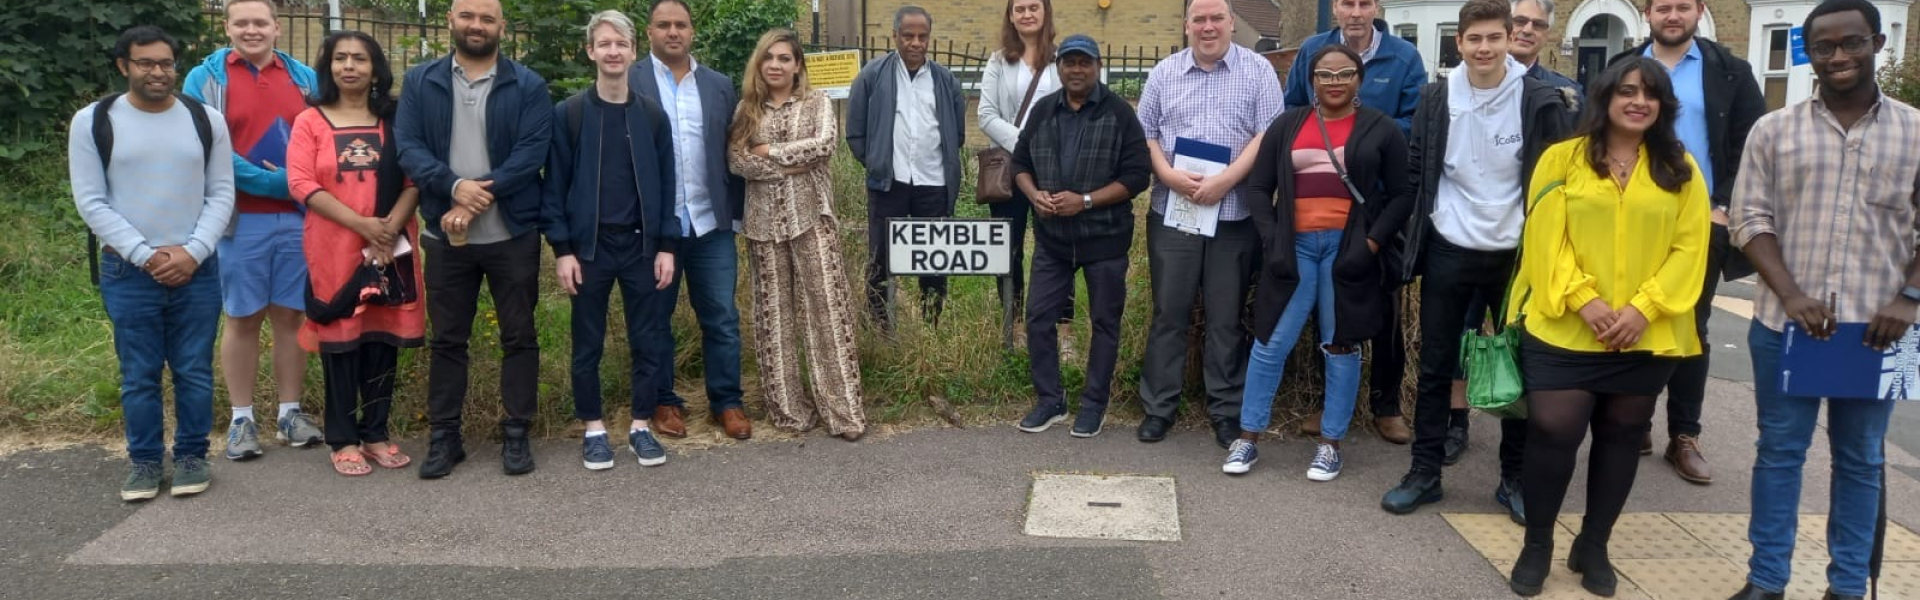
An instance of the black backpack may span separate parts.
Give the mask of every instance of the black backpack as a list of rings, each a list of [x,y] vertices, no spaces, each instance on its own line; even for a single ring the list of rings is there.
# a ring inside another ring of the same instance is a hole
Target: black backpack
[[[109,112],[111,107],[124,93],[114,93],[104,97],[95,104],[91,127],[92,135],[102,166],[103,178],[110,166],[114,136]],[[213,134],[211,122],[205,108],[200,102],[182,94],[174,93],[175,98],[186,106],[191,116],[203,150],[203,160],[212,161]],[[87,235],[87,245],[91,280],[94,285],[99,285],[99,244],[96,236],[89,227]]]

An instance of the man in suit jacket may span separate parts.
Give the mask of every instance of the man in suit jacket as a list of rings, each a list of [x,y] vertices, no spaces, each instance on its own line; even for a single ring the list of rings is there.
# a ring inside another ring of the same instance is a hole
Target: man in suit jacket
[[[728,169],[724,150],[738,96],[730,78],[698,63],[690,54],[695,34],[685,0],[655,0],[647,27],[651,55],[635,63],[628,81],[637,93],[660,104],[671,122],[676,167],[675,206],[683,236],[678,251],[679,269],[701,328],[709,417],[735,439],[751,438],[751,427],[743,409],[741,385],[741,341],[735,291],[739,265],[734,235],[744,210],[744,183]],[[673,391],[674,345],[664,344],[658,377],[660,405],[653,427],[664,436],[685,437],[684,400]],[[676,278],[666,297],[677,298],[679,282]]]

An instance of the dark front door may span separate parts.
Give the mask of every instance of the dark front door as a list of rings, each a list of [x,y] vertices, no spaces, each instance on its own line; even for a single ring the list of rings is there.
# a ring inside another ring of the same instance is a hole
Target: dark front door
[[[1576,79],[1584,87],[1589,86],[1592,79],[1596,78],[1605,69],[1608,56],[1609,49],[1604,47],[1583,47],[1578,50],[1578,71]]]

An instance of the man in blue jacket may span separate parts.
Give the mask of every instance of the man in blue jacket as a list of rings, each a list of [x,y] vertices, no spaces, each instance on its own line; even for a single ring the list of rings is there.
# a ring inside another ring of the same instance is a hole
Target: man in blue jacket
[[[1418,101],[1421,86],[1427,82],[1427,73],[1417,48],[1410,43],[1389,33],[1386,21],[1379,19],[1380,8],[1377,0],[1336,0],[1333,9],[1337,22],[1336,29],[1311,36],[1302,41],[1285,83],[1284,106],[1288,109],[1312,104],[1309,60],[1320,48],[1330,44],[1344,44],[1361,54],[1367,77],[1362,83],[1359,98],[1362,104],[1389,115],[1397,121],[1405,135],[1410,135],[1413,114]]]
[[[964,141],[966,100],[957,81],[950,71],[927,56],[933,18],[922,8],[910,5],[899,8],[894,17],[895,51],[864,66],[851,87],[846,118],[846,137],[853,155],[867,170],[869,256],[867,285],[869,304],[875,321],[885,327],[889,322],[886,304],[889,284],[886,220],[901,217],[947,217],[953,214],[961,179],[959,148]],[[946,277],[924,276],[920,278],[924,316],[936,323],[946,295]]]
[[[290,197],[284,164],[288,135],[295,117],[306,109],[317,83],[314,70],[275,48],[280,29],[270,0],[231,0],[226,3],[224,24],[231,46],[217,50],[186,75],[183,93],[219,111],[225,118],[233,143],[232,161],[236,188],[236,215],[219,243],[221,297],[226,318],[219,355],[232,410],[225,457],[234,461],[261,456],[253,404],[261,354],[261,325],[270,320],[273,334],[273,373],[279,403],[276,419],[280,439],[295,448],[318,444],[324,435],[312,419],[300,410],[307,356],[295,341],[304,317],[307,270],[302,247],[304,214]]]
[[[617,9],[597,13],[588,23],[588,55],[596,67],[596,85],[557,104],[552,120],[557,124],[548,158],[541,226],[554,252],[558,282],[572,298],[572,385],[576,417],[586,423],[582,454],[585,467],[597,471],[613,467],[614,456],[603,417],[600,376],[610,297],[616,281],[621,289],[628,340],[632,358],[630,447],[643,467],[664,464],[667,455],[649,427],[660,399],[655,384],[663,346],[671,346],[670,319],[673,297],[664,292],[674,279],[676,246],[682,234],[674,209],[675,190],[673,140],[666,114],[656,102],[629,89],[629,72],[635,57],[636,36],[633,22]]]
[[[628,79],[636,93],[659,102],[671,122],[675,161],[675,208],[683,238],[675,255],[680,277],[668,289],[668,296],[677,298],[680,281],[685,281],[688,297],[700,325],[709,419],[719,425],[730,438],[749,439],[753,431],[744,410],[741,385],[741,341],[736,293],[739,265],[735,235],[744,210],[744,182],[729,171],[725,151],[738,96],[731,78],[700,64],[690,53],[695,37],[690,10],[685,0],[654,0],[647,27],[650,55],[636,62]],[[684,402],[674,390],[674,347],[671,338],[663,347],[658,381],[660,405],[652,429],[668,437],[685,437]]]
[[[1411,139],[1413,118],[1427,74],[1417,49],[1410,43],[1389,33],[1387,23],[1379,18],[1378,0],[1336,0],[1333,9],[1338,26],[1332,30],[1303,39],[1285,84],[1284,104],[1287,109],[1313,104],[1309,59],[1328,44],[1345,44],[1361,55],[1366,77],[1359,91],[1360,104],[1380,111],[1395,119],[1404,134]],[[1388,326],[1370,343],[1373,363],[1369,378],[1369,401],[1377,432],[1388,442],[1406,445],[1413,436],[1401,414],[1400,395],[1406,360],[1399,308],[1400,282],[1396,279],[1385,286],[1388,296],[1384,304],[1391,309]],[[1304,421],[1303,434],[1318,435],[1319,416],[1314,414]]]
[[[538,292],[540,256],[538,225],[542,192],[540,174],[548,153],[553,112],[545,81],[530,69],[498,53],[505,22],[499,0],[455,0],[448,15],[456,47],[450,55],[407,71],[394,128],[401,165],[420,190],[420,211],[426,225],[421,239],[428,258],[425,271],[432,356],[429,373],[430,446],[419,473],[425,479],[445,477],[465,456],[459,427],[468,384],[468,344],[482,282],[488,283],[498,318],[503,352],[500,393],[507,412],[503,422],[503,470],[510,475],[529,473],[535,468],[527,433],[536,408],[539,364],[534,312]]]

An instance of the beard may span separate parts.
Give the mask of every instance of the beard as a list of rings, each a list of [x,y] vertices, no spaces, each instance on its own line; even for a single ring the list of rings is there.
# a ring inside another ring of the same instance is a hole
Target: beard
[[[1685,31],[1677,36],[1669,36],[1666,32],[1666,28],[1662,27],[1653,31],[1651,36],[1660,44],[1666,46],[1677,46],[1682,45],[1693,39],[1696,35],[1698,30],[1698,25],[1696,24],[1685,29]]]
[[[468,57],[484,57],[494,55],[498,50],[500,38],[488,35],[485,40],[477,43],[472,41],[470,35],[460,35],[455,42],[458,52]]]

